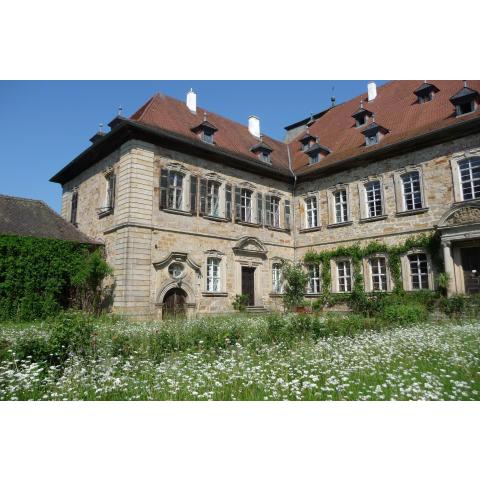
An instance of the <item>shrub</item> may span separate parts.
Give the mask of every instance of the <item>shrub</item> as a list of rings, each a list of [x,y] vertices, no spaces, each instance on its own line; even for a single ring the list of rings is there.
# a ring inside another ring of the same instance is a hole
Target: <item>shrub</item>
[[[404,325],[413,323],[417,321],[421,321],[427,319],[427,311],[426,307],[420,304],[410,303],[406,303],[404,304],[396,304],[386,305],[382,312],[382,316],[387,322]]]
[[[237,294],[234,298],[233,302],[232,303],[233,308],[238,311],[245,311],[247,304],[248,300],[248,296],[244,294],[239,295]]]
[[[464,313],[467,307],[467,298],[463,296],[459,295],[460,296],[453,296],[448,298],[444,297],[441,298],[439,304],[440,310],[450,317],[456,317]]]
[[[303,304],[305,291],[308,281],[308,274],[305,272],[301,263],[290,263],[284,262],[282,266],[282,274],[286,282],[284,290],[283,302],[286,309],[290,309]]]

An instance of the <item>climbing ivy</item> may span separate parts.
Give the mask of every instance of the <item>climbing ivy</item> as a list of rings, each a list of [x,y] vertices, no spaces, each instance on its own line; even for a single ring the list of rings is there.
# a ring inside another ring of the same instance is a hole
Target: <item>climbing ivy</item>
[[[361,300],[361,296],[365,296],[363,276],[361,267],[362,259],[377,254],[385,254],[394,284],[394,293],[403,293],[403,283],[401,277],[401,257],[413,249],[422,249],[428,252],[437,270],[443,270],[443,261],[440,255],[440,243],[439,238],[436,234],[411,236],[401,244],[390,246],[382,242],[374,241],[362,246],[358,243],[350,246],[340,246],[333,250],[320,252],[310,251],[305,254],[304,259],[305,263],[319,264],[321,268],[322,285],[331,285],[331,277],[330,260],[341,257],[350,258],[352,262],[353,278],[352,293],[339,293],[332,296],[325,292],[322,296],[329,297],[328,303],[342,301]]]

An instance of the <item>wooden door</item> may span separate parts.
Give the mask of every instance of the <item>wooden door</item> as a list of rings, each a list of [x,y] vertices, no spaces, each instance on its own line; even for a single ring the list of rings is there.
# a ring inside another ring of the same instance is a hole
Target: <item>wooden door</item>
[[[173,289],[168,291],[164,298],[163,303],[163,312],[162,316],[165,320],[165,318],[171,318],[184,317],[186,313],[186,299],[187,295],[182,289],[178,288]]]
[[[254,276],[255,268],[247,267],[242,267],[242,294],[248,296],[247,306],[251,306],[255,305],[255,296],[254,291],[255,293]]]
[[[480,247],[472,247],[470,248],[462,248],[461,251],[462,265],[465,284],[465,293],[468,295],[480,293]]]

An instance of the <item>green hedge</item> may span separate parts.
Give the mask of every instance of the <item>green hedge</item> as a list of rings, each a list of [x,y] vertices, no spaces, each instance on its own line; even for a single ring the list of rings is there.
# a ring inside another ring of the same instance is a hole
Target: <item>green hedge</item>
[[[62,308],[69,307],[72,303],[75,281],[86,268],[92,255],[92,246],[58,240],[6,235],[0,235],[0,321],[13,320],[33,320],[42,319],[54,314]]]

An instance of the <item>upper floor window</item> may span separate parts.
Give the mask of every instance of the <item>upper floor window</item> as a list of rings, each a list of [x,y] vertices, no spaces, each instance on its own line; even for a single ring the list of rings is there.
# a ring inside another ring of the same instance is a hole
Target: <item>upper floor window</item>
[[[74,189],[72,193],[71,202],[70,222],[74,225],[76,226],[77,224],[77,220],[78,200],[78,190]]]
[[[341,261],[337,261],[337,286],[338,292],[351,292],[352,288],[351,264],[349,260],[345,260]]]
[[[402,175],[401,177],[403,192],[403,196],[404,210],[414,210],[422,208],[422,198],[420,178],[420,173],[417,171],[412,171]]]
[[[219,292],[221,287],[220,279],[221,281],[220,272],[220,258],[210,257],[207,260],[207,292]]]
[[[308,272],[308,281],[307,290],[309,294],[320,294],[320,270],[319,265],[314,264],[310,264],[307,266]]]
[[[419,104],[426,103],[434,99],[434,94],[440,90],[436,86],[425,81],[425,82],[418,87],[413,93],[417,96],[417,100]]]
[[[116,177],[114,173],[110,173],[106,178],[106,186],[107,184],[106,193],[106,203],[105,208],[109,210],[113,210],[114,209],[115,197],[115,191]]]
[[[428,262],[426,254],[422,253],[418,253],[414,254],[408,255],[408,260],[410,272],[410,281],[412,290],[425,289],[429,289],[428,270]]]
[[[163,169],[162,167],[160,178],[160,209],[165,209],[182,210],[184,206],[184,174],[175,170]]]
[[[208,181],[207,186],[206,204],[207,212],[206,212],[208,216],[217,217],[219,216],[219,195],[220,183],[213,181]]]
[[[237,196],[237,218],[241,221],[251,223],[253,218],[253,214],[252,209],[253,211],[252,200],[252,191],[242,187],[239,191],[239,196]]]
[[[317,202],[317,198],[312,196],[305,199],[306,213],[306,228],[314,228],[318,226],[318,217]]]
[[[387,291],[387,276],[386,261],[385,257],[376,257],[369,260],[370,264],[371,276],[371,287],[373,291]]]
[[[458,92],[450,98],[450,102],[454,105],[457,117],[458,116],[470,113],[476,110],[478,105],[480,96],[478,92],[472,89],[467,86],[467,81],[464,81],[464,87]]]
[[[274,196],[266,195],[266,215],[267,225],[278,228],[280,228],[280,198]]]
[[[334,192],[335,212],[335,222],[339,223],[348,222],[348,206],[347,193],[346,189],[342,189]]]
[[[279,294],[283,293],[283,286],[282,269],[282,265],[279,263],[274,263],[272,266],[272,289],[273,293]]]
[[[365,190],[366,212],[369,219],[374,217],[381,216],[383,211],[382,206],[382,202],[381,185],[380,181],[376,180],[370,182],[365,185]]]
[[[473,157],[458,162],[462,195],[462,200],[468,200],[480,198],[480,157]]]

